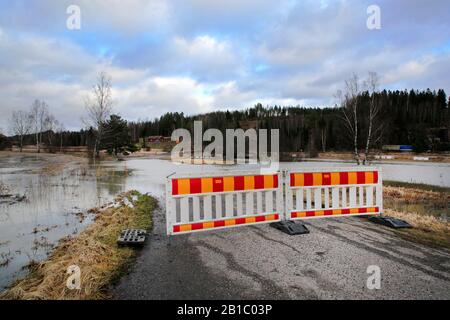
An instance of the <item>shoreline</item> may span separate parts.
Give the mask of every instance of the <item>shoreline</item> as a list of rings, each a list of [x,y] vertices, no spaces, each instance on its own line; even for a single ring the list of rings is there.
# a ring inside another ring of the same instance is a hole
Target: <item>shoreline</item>
[[[429,154],[425,153],[386,153],[382,156],[388,156],[392,155],[393,159],[370,159],[368,164],[409,164],[422,165],[420,164],[450,165],[450,154],[446,153],[433,153]],[[280,162],[325,162],[348,163],[354,163],[353,154],[350,152],[327,152],[321,153],[314,158],[304,156],[291,158],[284,156]],[[38,153],[25,151],[23,152],[7,150],[0,150],[0,154],[11,154],[15,155],[20,154],[31,156],[39,155],[62,156],[68,156],[75,157],[79,159],[85,159],[90,160],[90,156],[86,154],[82,154],[75,152],[55,152],[57,153],[42,152]],[[138,151],[123,157],[126,159],[150,158],[171,160],[171,153],[162,151]],[[198,164],[214,164],[212,160],[204,159],[196,159],[192,158],[191,162],[203,162]],[[115,158],[106,154],[102,154],[98,160],[103,161],[114,160]],[[414,160],[413,157],[422,158],[427,158],[430,160]],[[294,154],[296,152],[288,152]]]
[[[420,166],[421,165],[425,166],[429,165],[442,166],[450,166],[450,161],[441,162],[425,161],[402,160],[376,160],[369,162],[369,165],[387,164],[396,165],[416,165]],[[305,158],[300,161],[285,161],[288,162],[328,162],[339,163],[354,164],[356,165],[354,161],[349,160],[345,159],[336,159],[332,158],[328,159],[324,158],[323,159],[315,158]]]
[[[137,255],[136,249],[118,246],[116,240],[121,230],[131,228],[150,230],[152,226],[152,215],[157,206],[157,200],[150,196],[136,191],[129,191],[116,197],[115,201],[108,206],[89,210],[96,213],[94,220],[85,230],[73,237],[69,236],[60,240],[47,259],[38,263],[33,263],[28,266],[28,274],[23,278],[16,281],[0,294],[0,300],[39,300],[43,299],[72,300],[92,300],[108,298],[108,286],[116,280]],[[70,290],[66,285],[69,278],[67,271],[70,266],[79,266],[81,283],[80,289]]]

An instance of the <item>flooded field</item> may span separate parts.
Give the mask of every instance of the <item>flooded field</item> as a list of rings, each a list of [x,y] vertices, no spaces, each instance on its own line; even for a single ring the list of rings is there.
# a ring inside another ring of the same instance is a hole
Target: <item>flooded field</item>
[[[78,233],[92,221],[93,216],[87,213],[88,209],[99,206],[110,201],[118,194],[127,190],[135,189],[143,193],[149,193],[158,199],[164,205],[164,188],[165,178],[172,173],[194,173],[257,169],[257,166],[247,165],[228,166],[196,165],[181,165],[158,159],[132,159],[122,162],[110,161],[99,164],[79,163],[67,163],[59,172],[48,174],[41,172],[40,168],[47,165],[49,160],[44,156],[10,154],[0,155],[0,183],[6,186],[14,198],[6,199],[0,198],[0,290],[25,273],[27,263],[43,260],[59,239],[65,236]],[[450,165],[440,164],[382,164],[384,179],[431,184],[450,187]],[[352,164],[335,162],[304,162],[300,163],[282,163],[281,168],[291,168],[300,166],[313,167],[323,167],[348,166]]]
[[[122,190],[124,176],[124,172],[117,172],[111,168],[102,168],[91,165],[83,165],[69,162],[58,174],[45,174],[39,170],[49,161],[45,157],[37,156],[16,156],[0,156],[0,184],[6,186],[8,194],[14,195],[0,198],[0,289],[7,285],[14,279],[24,274],[29,263],[42,260],[57,242],[61,238],[72,234],[76,234],[91,222],[92,216],[86,212],[91,208],[96,207],[110,200]]]

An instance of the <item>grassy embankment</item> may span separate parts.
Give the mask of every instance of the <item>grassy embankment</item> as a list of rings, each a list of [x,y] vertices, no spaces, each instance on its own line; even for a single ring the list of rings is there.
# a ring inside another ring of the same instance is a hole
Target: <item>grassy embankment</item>
[[[385,214],[391,216],[408,221],[415,228],[397,230],[400,235],[411,240],[433,246],[438,246],[450,248],[450,224],[449,220],[450,212],[450,188],[445,188],[419,184],[384,181],[384,202]]]
[[[108,298],[107,288],[112,283],[117,280],[136,255],[135,249],[124,247],[120,247],[115,243],[121,230],[128,228],[149,229],[152,222],[152,213],[157,205],[157,200],[147,195],[143,195],[135,191],[131,191],[119,196],[115,201],[116,205],[107,207],[103,209],[94,209],[97,215],[94,222],[77,236],[62,239],[46,261],[29,266],[29,273],[25,278],[14,283],[10,288],[0,295],[0,299],[101,299]],[[66,285],[68,277],[67,268],[73,265],[79,266],[81,270],[81,290],[69,290]]]

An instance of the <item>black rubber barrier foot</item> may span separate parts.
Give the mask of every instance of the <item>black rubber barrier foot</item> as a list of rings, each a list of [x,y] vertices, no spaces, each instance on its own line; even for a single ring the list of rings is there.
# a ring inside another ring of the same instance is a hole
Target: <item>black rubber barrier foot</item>
[[[296,223],[293,221],[279,221],[281,222],[271,223],[270,226],[283,232],[289,235],[294,235],[309,234],[310,232],[305,225],[304,225],[300,223]]]
[[[118,245],[123,246],[127,245],[130,246],[141,246],[145,243],[146,235],[146,231],[144,230],[130,229],[125,229],[127,230],[123,230],[118,238],[117,243]]]
[[[408,228],[412,228],[412,226],[407,222],[403,220],[390,217],[386,216],[376,216],[368,218],[370,221],[379,224],[390,227],[395,229]]]

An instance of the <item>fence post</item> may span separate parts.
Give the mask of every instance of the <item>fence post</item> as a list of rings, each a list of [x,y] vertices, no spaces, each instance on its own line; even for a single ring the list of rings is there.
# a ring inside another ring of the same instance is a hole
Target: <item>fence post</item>
[[[171,196],[172,194],[172,185],[171,180],[169,175],[166,179],[166,195],[165,193],[166,201],[166,227],[167,235],[169,235],[169,236],[173,234],[172,225],[172,220],[171,222],[172,217],[172,213],[173,205],[172,207],[173,200]]]
[[[290,181],[290,177],[287,172],[287,170],[283,170],[282,173],[282,184],[283,204],[283,221],[289,220],[288,213],[288,209],[290,206],[291,197],[289,196],[290,194],[290,187],[289,189]]]
[[[379,205],[379,213],[380,217],[382,215],[384,210],[383,207],[383,182],[382,171],[381,167],[378,167],[378,176],[377,195],[377,200],[376,200]]]

